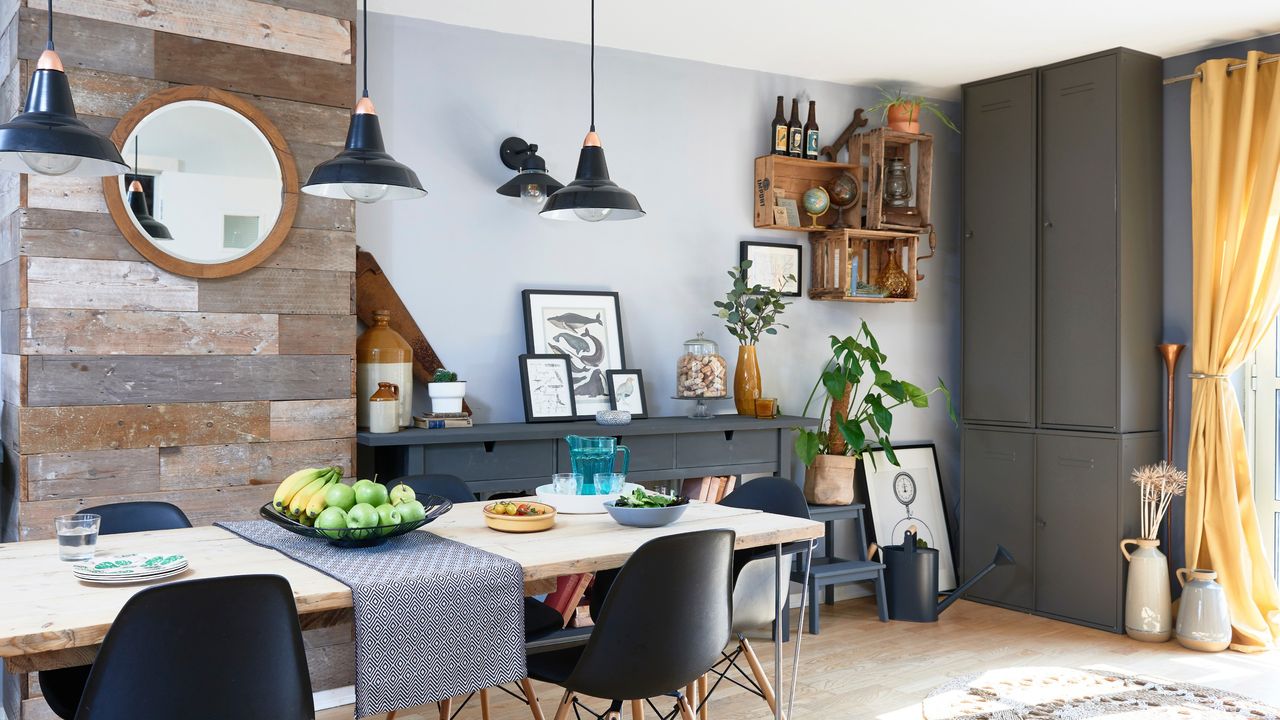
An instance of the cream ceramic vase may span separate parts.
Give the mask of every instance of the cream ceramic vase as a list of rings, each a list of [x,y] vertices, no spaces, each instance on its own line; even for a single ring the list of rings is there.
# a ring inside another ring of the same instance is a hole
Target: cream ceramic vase
[[[1177,620],[1175,634],[1179,643],[1189,649],[1206,652],[1221,652],[1229,647],[1232,635],[1232,630],[1225,591],[1216,581],[1216,572],[1210,570],[1181,568],[1177,572],[1177,577],[1183,588]]]
[[[1165,642],[1171,638],[1173,625],[1167,558],[1159,549],[1159,539],[1126,539],[1121,541],[1120,550],[1129,564],[1125,609],[1125,631],[1132,638],[1147,642]],[[1129,545],[1137,546],[1136,550],[1129,552]]]
[[[372,396],[378,391],[381,383],[390,383],[398,388],[397,408],[397,421],[400,428],[412,426],[413,363],[413,351],[411,346],[389,326],[390,312],[385,310],[378,310],[373,313],[373,324],[357,339],[357,425],[361,427],[371,427]]]

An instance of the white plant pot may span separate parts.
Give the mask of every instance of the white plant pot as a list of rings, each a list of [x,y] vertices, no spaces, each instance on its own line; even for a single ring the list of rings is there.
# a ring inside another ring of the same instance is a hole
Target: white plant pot
[[[427,385],[433,413],[462,413],[462,405],[466,390],[466,381],[455,381],[453,382],[432,382]]]

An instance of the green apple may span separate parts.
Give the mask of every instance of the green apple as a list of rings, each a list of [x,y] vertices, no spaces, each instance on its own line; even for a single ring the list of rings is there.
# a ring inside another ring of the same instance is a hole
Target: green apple
[[[322,511],[319,516],[315,519],[315,527],[321,530],[324,535],[332,539],[337,539],[343,534],[335,531],[343,530],[348,527],[347,514],[343,508],[339,507],[331,506]]]
[[[388,503],[378,506],[376,509],[379,519],[379,525],[384,526],[399,525],[402,521],[401,513],[395,507]]]
[[[425,518],[425,506],[419,501],[413,500],[397,506],[402,522],[414,522],[419,521]]]
[[[367,528],[377,526],[379,518],[377,512],[373,505],[365,503],[358,503],[351,508],[346,514],[347,528]]]
[[[352,508],[356,503],[355,492],[352,487],[339,482],[331,486],[327,491],[325,497],[325,503],[328,508],[340,508],[344,513]]]
[[[416,494],[412,487],[402,483],[395,486],[389,493],[389,499],[392,505],[398,506],[404,503],[411,502],[416,499]]]
[[[353,488],[355,500],[359,504],[367,504],[375,508],[388,502],[388,493],[386,487],[382,484],[371,482],[364,484],[357,483]]]

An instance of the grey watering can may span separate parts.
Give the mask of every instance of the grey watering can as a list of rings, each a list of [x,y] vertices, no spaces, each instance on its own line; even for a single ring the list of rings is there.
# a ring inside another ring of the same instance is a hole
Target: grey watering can
[[[998,545],[993,560],[939,603],[938,572],[939,552],[935,548],[918,548],[916,529],[914,525],[905,532],[902,545],[880,547],[882,560],[885,566],[888,612],[890,619],[917,622],[936,622],[939,614],[968,591],[989,572],[997,567],[1016,564],[1012,555],[1003,545]]]

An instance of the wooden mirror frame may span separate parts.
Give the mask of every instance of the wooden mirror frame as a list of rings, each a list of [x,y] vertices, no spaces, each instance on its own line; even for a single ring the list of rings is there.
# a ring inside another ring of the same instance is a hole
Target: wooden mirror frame
[[[107,206],[114,223],[134,249],[151,262],[165,270],[189,277],[216,278],[236,275],[258,266],[278,249],[292,228],[299,202],[298,175],[293,156],[282,134],[259,108],[233,94],[205,86],[182,86],[159,91],[142,100],[121,118],[111,136],[113,143],[123,151],[125,142],[139,124],[160,107],[182,101],[204,101],[221,105],[237,112],[250,121],[263,135],[272,147],[281,171],[282,197],[280,212],[268,235],[249,253],[225,262],[204,264],[187,261],[168,254],[159,248],[135,224],[133,215],[120,190],[119,176],[106,176],[102,181]]]

